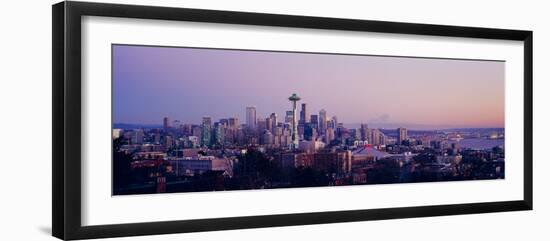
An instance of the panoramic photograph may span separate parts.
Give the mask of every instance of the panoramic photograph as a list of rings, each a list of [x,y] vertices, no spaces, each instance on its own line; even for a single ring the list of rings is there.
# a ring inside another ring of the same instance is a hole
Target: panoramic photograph
[[[294,188],[483,180],[505,179],[505,103],[504,99],[505,62],[494,60],[445,59],[439,58],[269,51],[112,44],[112,195],[119,195]]]

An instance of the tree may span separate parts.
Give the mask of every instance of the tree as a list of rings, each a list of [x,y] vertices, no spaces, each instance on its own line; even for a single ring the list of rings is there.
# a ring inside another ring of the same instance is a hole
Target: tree
[[[115,194],[122,188],[127,187],[132,181],[132,174],[131,165],[132,159],[131,155],[119,150],[122,145],[122,138],[118,138],[113,141],[113,164],[112,162],[113,169],[113,187]]]

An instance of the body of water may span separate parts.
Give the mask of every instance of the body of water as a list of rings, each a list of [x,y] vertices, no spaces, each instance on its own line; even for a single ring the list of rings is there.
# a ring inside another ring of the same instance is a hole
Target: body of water
[[[502,147],[504,147],[504,139],[495,139],[475,138],[469,138],[467,139],[463,139],[459,141],[458,142],[460,147],[464,149],[477,149],[479,150],[490,149],[497,146]]]

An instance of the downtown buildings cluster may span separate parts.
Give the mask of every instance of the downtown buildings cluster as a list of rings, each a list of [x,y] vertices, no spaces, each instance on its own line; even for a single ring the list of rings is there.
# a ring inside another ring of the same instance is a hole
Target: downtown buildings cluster
[[[113,129],[115,175],[121,175],[114,186],[115,194],[122,194],[222,190],[365,184],[394,183],[454,180],[490,179],[504,178],[504,147],[484,148],[460,148],[460,139],[467,138],[485,140],[503,139],[503,132],[478,130],[468,131],[438,132],[434,131],[416,132],[412,135],[404,127],[391,130],[369,128],[367,124],[361,124],[356,128],[348,128],[334,116],[330,117],[324,108],[310,115],[307,103],[298,104],[300,98],[294,93],[289,99],[292,108],[281,118],[275,113],[259,118],[256,106],[245,107],[245,123],[240,123],[237,117],[223,118],[215,121],[210,117],[203,117],[200,124],[182,123],[165,117],[161,128]]]

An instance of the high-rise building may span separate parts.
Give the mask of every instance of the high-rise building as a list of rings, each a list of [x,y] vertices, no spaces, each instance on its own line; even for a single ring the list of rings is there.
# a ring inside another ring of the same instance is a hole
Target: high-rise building
[[[198,125],[193,125],[192,128],[192,136],[194,136],[198,138],[201,137],[202,133],[202,127]]]
[[[246,123],[249,128],[254,129],[257,127],[256,107],[252,106],[250,107],[246,107]]]
[[[314,128],[313,128],[311,124],[307,124],[304,126],[303,135],[304,139],[309,141],[314,140],[316,140],[317,136],[317,130]]]
[[[229,127],[230,129],[235,130],[237,129],[239,124],[238,122],[238,118],[234,117],[230,117],[232,118],[229,118]]]
[[[220,119],[219,122],[219,124],[223,125],[224,127],[228,127],[229,125],[229,120],[227,119]]]
[[[302,103],[301,106],[300,117],[299,124],[304,124],[309,122],[307,118],[308,118],[306,106],[306,103]]]
[[[190,124],[183,124],[182,126],[182,130],[183,134],[187,136],[192,135],[192,125]]]
[[[302,98],[298,97],[295,93],[287,99],[292,102],[292,127],[291,136],[292,140],[291,149],[295,150],[298,146],[298,140],[297,120],[296,111],[296,102],[300,100]]]
[[[292,113],[294,112],[290,111],[286,111],[285,119],[285,123],[287,124],[291,124],[292,122],[292,117],[293,119]]]
[[[166,132],[170,127],[170,122],[168,117],[164,117],[163,120],[163,128]]]
[[[132,144],[142,144],[143,142],[144,133],[143,129],[138,129],[134,131],[133,139],[132,140]]]
[[[329,144],[335,139],[335,130],[333,128],[329,127],[330,128],[327,128],[325,135],[325,141],[328,145]]]
[[[211,145],[212,133],[212,121],[211,117],[203,117],[201,128],[201,145],[205,146],[209,146]]]
[[[257,127],[256,127],[260,132],[266,129],[267,129],[267,124],[266,119],[262,118],[258,118],[257,123]],[[269,119],[268,117],[267,119]]]
[[[327,114],[325,110],[323,109],[321,109],[319,113],[319,129],[318,127],[320,135],[321,134],[325,134],[327,127]]]
[[[273,128],[273,120],[269,117],[265,119],[265,129],[270,131],[271,132]]]
[[[361,138],[361,140],[365,141],[367,140],[368,142],[368,137],[369,133],[367,132],[369,132],[368,125],[364,123],[363,122],[360,126]],[[370,145],[370,142],[369,143]]]
[[[273,139],[274,139],[272,134],[269,130],[265,130],[262,136],[262,137],[261,141],[263,145],[272,145],[273,143]]]
[[[313,128],[317,129],[319,126],[319,120],[318,115],[311,115],[310,118],[310,123],[312,127]]]
[[[407,129],[402,127],[401,127],[397,129],[398,135],[398,139],[397,137],[398,144],[402,144],[402,142],[408,139],[407,133]]]
[[[355,140],[361,140],[361,134],[360,129],[351,129],[352,139]]]
[[[161,141],[161,133],[157,130],[156,132],[155,130],[154,137],[154,142],[155,144],[159,144]]]
[[[380,145],[386,145],[387,143],[387,136],[385,134],[381,133],[380,138]]]
[[[275,134],[276,132],[276,128],[278,125],[277,118],[277,114],[275,113],[271,113],[270,117],[269,117],[271,120],[271,128],[269,129],[272,134]]]
[[[220,122],[216,122],[215,124],[214,122],[214,128],[213,143],[216,144],[220,145],[224,144],[225,136],[225,127],[226,125]]]
[[[376,145],[382,145],[384,141],[383,138],[383,133],[378,129],[368,129],[367,134],[367,140],[369,144]]]
[[[332,127],[331,125],[331,127],[335,129],[338,127],[338,121],[337,116],[333,116],[331,122]]]
[[[169,149],[173,147],[173,140],[172,136],[167,135],[166,137],[165,135],[165,143],[164,143],[166,148]]]

